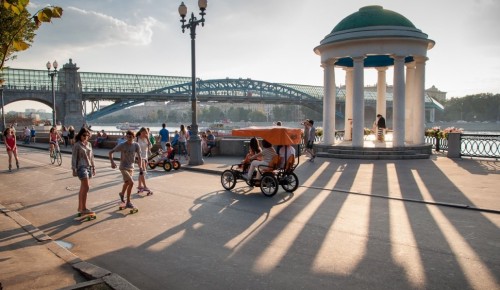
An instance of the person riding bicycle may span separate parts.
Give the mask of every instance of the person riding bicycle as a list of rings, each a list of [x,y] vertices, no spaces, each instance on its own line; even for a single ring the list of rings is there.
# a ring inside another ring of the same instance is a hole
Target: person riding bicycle
[[[62,139],[55,127],[52,127],[50,130],[49,135],[50,153],[51,157],[53,155],[54,149]]]

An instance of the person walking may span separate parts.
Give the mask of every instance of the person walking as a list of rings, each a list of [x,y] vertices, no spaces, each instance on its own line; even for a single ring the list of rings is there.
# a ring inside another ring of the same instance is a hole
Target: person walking
[[[167,142],[170,142],[169,136],[169,132],[166,128],[166,124],[164,123],[162,124],[162,128],[159,132],[160,139],[160,143],[162,150],[163,151],[165,152],[167,150],[166,145]]]
[[[375,121],[377,132],[377,140],[380,142],[384,142],[385,140],[384,132],[386,128],[386,124],[385,119],[381,114],[377,114],[377,117]]]
[[[18,170],[19,168],[19,163],[17,151],[17,142],[15,134],[15,132],[12,128],[8,127],[4,132],[3,141],[6,147],[7,153],[9,158],[8,160],[9,164],[8,168],[10,173],[12,170],[12,158],[14,155],[16,162],[16,166]]]
[[[62,137],[64,141],[65,147],[66,149],[69,143],[69,132],[66,127],[67,126],[63,126],[62,129]]]
[[[35,126],[32,126],[30,132],[30,142],[35,144],[36,142],[36,131],[34,127]]]
[[[180,126],[179,136],[178,141],[179,151],[178,151],[180,156],[184,155],[184,156],[187,161],[187,150],[186,143],[189,137],[185,127],[182,123]]]
[[[135,141],[135,134],[131,130],[127,130],[126,135],[127,141],[123,143],[116,145],[113,149],[109,151],[108,155],[111,163],[111,168],[115,169],[117,167],[113,159],[114,152],[119,152],[121,153],[119,169],[123,177],[124,184],[123,182],[122,190],[119,194],[120,200],[125,203],[124,195],[127,194],[125,207],[128,208],[135,209],[134,205],[130,201],[131,192],[133,188],[134,184],[133,178],[135,158],[141,156],[141,150],[139,145]],[[140,172],[143,170],[142,163],[139,163],[139,168]]]
[[[144,168],[139,172],[138,185],[138,193],[143,192],[147,192],[147,195],[151,195],[152,191],[147,187],[146,183],[146,179],[148,159],[148,154],[152,146],[149,139],[149,135],[148,130],[144,127],[142,127],[137,134],[136,138],[136,142],[140,145],[140,157],[138,161],[139,168]]]
[[[308,128],[308,130],[306,130],[307,134],[307,141],[306,145],[305,152],[310,154],[310,159],[308,161],[313,162],[316,156],[315,152],[314,151],[314,143],[316,135],[316,129],[314,126],[314,121],[309,119],[307,120],[306,120],[305,124]]]
[[[72,149],[72,173],[74,177],[78,177],[81,183],[80,186],[78,202],[78,208],[77,210],[80,215],[87,215],[94,214],[96,213],[87,207],[87,198],[90,187],[89,182],[92,177],[96,175],[95,168],[94,157],[91,142],[89,142],[90,132],[87,128],[81,128],[76,137],[76,142]]]
[[[68,131],[68,138],[71,146],[73,146],[75,143],[75,130],[73,126],[69,126]],[[90,135],[89,138],[90,140]]]
[[[31,130],[26,126],[23,131],[23,134],[24,144],[29,144],[30,142],[30,140]]]

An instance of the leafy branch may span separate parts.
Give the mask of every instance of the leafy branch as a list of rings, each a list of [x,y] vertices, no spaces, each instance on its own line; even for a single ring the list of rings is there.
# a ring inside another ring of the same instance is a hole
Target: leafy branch
[[[25,9],[29,2],[29,0],[0,0],[0,10],[4,10],[6,11],[1,13],[5,15],[14,13],[14,17],[10,23],[4,28],[5,30],[0,37],[1,53],[0,71],[3,70],[5,62],[11,54],[28,49],[31,41],[34,35],[33,31],[39,28],[43,22],[50,22],[54,18],[61,18],[63,11],[62,7],[52,6],[48,6],[39,10],[32,17]],[[16,21],[13,20],[20,20],[20,25],[16,27]],[[30,29],[26,29],[29,24],[35,26]],[[3,21],[3,17],[8,17],[6,16],[2,16]]]

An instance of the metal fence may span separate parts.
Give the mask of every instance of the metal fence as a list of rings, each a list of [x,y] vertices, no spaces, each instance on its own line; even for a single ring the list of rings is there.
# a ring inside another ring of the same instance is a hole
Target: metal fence
[[[448,149],[448,140],[446,139],[433,137],[425,136],[424,142],[428,144],[432,144],[432,148],[437,151],[447,151]]]
[[[493,158],[500,159],[500,135],[493,135],[471,134],[461,134],[460,143],[461,141],[461,156],[489,158]]]

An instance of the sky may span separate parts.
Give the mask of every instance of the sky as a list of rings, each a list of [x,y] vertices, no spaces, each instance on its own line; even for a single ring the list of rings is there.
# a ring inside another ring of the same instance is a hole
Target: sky
[[[412,1],[390,0],[369,1],[361,0],[317,0],[313,1],[295,0],[209,0],[205,18],[205,27],[198,26],[196,32],[196,74],[200,79],[237,78],[247,78],[270,82],[310,85],[323,85],[323,70],[320,66],[320,57],[312,51],[320,42],[342,19],[368,5],[378,5],[403,15],[437,44],[427,54],[429,59],[426,64],[426,88],[434,86],[447,93],[448,98],[480,93],[500,93],[500,40],[498,36],[500,0],[426,0]],[[178,7],[181,1],[139,0],[51,0],[45,1],[31,0],[29,9],[32,13],[49,4],[62,7],[64,11],[62,18],[41,26],[31,48],[18,54],[17,59],[6,64],[11,68],[44,69],[46,62],[57,60],[61,66],[72,59],[83,72],[100,72],[176,76],[191,76],[191,51],[189,30],[182,34]],[[6,110],[23,110],[27,107],[46,107],[40,103],[28,102],[18,102],[6,106]],[[365,74],[365,85],[376,85],[376,71],[366,69]],[[184,0],[189,16],[192,11],[200,18],[196,0]],[[345,75],[341,69],[336,69],[336,86],[345,84]],[[392,84],[391,68],[387,75],[387,83]]]

